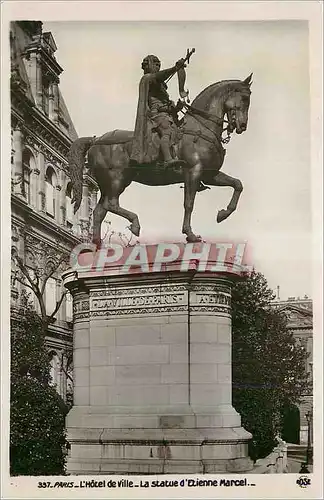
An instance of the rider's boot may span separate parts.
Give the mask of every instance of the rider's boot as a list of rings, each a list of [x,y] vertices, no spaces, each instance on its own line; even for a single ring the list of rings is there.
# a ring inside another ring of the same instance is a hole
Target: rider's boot
[[[183,165],[186,163],[184,161],[172,158],[170,150],[170,137],[167,135],[161,137],[161,141],[160,144],[161,150],[164,160],[164,164],[166,167],[179,166]]]
[[[185,162],[181,160],[175,159],[172,158],[170,150],[170,139],[168,135],[166,135],[161,137],[161,149],[164,159],[164,164],[166,167],[179,166],[185,165]],[[197,192],[201,192],[207,189],[211,189],[209,187],[205,185],[200,181],[198,187]]]

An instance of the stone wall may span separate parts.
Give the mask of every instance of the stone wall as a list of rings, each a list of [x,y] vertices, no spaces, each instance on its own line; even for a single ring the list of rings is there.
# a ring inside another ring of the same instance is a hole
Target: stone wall
[[[250,472],[253,474],[279,474],[288,472],[287,449],[287,444],[280,439],[278,445],[266,458],[260,459],[255,462],[253,470]]]

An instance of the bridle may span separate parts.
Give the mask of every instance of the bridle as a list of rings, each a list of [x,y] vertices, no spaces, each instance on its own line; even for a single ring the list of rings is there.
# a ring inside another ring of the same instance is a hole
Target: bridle
[[[230,121],[223,118],[218,117],[210,113],[199,109],[188,104],[183,101],[183,106],[188,114],[194,118],[204,127],[208,130],[214,135],[215,139],[209,139],[211,138],[199,132],[195,132],[185,129],[184,128],[183,132],[190,135],[194,135],[202,138],[213,144],[217,143],[223,150],[222,144],[227,144],[230,142],[231,136],[235,129],[234,122],[235,124],[237,107],[236,106],[231,109],[231,117]],[[222,130],[221,135],[226,131],[228,136],[219,138],[216,132],[205,123],[198,118],[200,117],[219,126],[223,126]],[[229,99],[231,95],[235,90],[229,93],[227,99]],[[224,123],[228,124],[227,126],[223,127]]]
[[[216,140],[212,140],[208,137],[196,131],[195,134],[214,144],[216,142],[220,143],[220,145],[229,143],[231,137],[230,135],[233,131],[230,126],[230,122],[224,118],[222,119],[208,112],[201,110],[190,105],[186,103],[183,104],[187,111],[187,114],[191,116],[214,135]],[[200,117],[219,126],[223,126],[226,122],[228,125],[222,128],[222,134],[226,131],[228,136],[224,138],[219,138],[216,132],[205,123],[198,118]],[[188,133],[192,132],[185,129],[184,132]]]

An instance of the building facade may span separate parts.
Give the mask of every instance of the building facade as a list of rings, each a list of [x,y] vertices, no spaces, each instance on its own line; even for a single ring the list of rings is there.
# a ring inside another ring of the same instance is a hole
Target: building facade
[[[313,323],[312,300],[306,296],[304,298],[296,297],[290,297],[286,300],[275,300],[272,306],[285,313],[288,319],[288,328],[293,334],[297,342],[303,345],[308,355],[305,360],[306,370],[310,375],[312,381],[313,365]],[[308,412],[312,416],[313,406],[313,396],[312,391],[308,394],[305,394],[301,403],[298,408],[299,418],[299,443],[307,443],[308,435],[308,424],[306,416]],[[312,424],[311,426],[311,440],[312,438]]]
[[[55,58],[57,48],[51,32],[43,32],[42,23],[37,21],[19,21],[10,24],[11,73],[11,207],[12,245],[28,268],[28,255],[45,252],[55,255],[68,254],[79,242],[88,240],[91,229],[91,214],[96,204],[98,187],[86,170],[84,175],[82,204],[78,212],[74,214],[71,202],[72,192],[68,168],[67,156],[71,143],[78,137],[59,87],[60,75],[63,70]],[[48,329],[47,344],[51,354],[52,380],[64,400],[72,380],[69,374],[69,362],[72,345],[72,302],[70,297],[66,296]],[[47,315],[51,315],[63,292],[59,270],[47,279],[44,295]],[[12,311],[19,310],[25,288],[18,280],[12,279],[11,290]],[[34,297],[35,308],[39,307]]]

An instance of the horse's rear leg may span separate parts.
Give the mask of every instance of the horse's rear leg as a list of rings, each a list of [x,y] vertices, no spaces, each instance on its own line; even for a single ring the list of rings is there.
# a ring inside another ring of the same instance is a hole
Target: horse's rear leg
[[[104,197],[103,205],[105,210],[122,217],[127,219],[131,224],[129,228],[132,233],[136,236],[139,236],[140,232],[140,225],[139,220],[137,214],[134,213],[120,206],[119,201],[119,196],[124,190],[126,186],[122,186],[121,182],[115,180],[112,184],[109,194]]]
[[[104,206],[104,198],[101,194],[101,196],[94,210],[93,215],[93,236],[92,240],[95,245],[99,249],[101,245],[101,226],[104,219],[106,215],[107,211]]]
[[[208,180],[207,184],[217,186],[232,187],[234,190],[231,200],[226,209],[220,210],[217,215],[217,222],[221,222],[224,220],[232,213],[236,210],[239,199],[242,192],[243,188],[242,182],[238,179],[232,177],[222,172],[220,172],[211,179]]]

